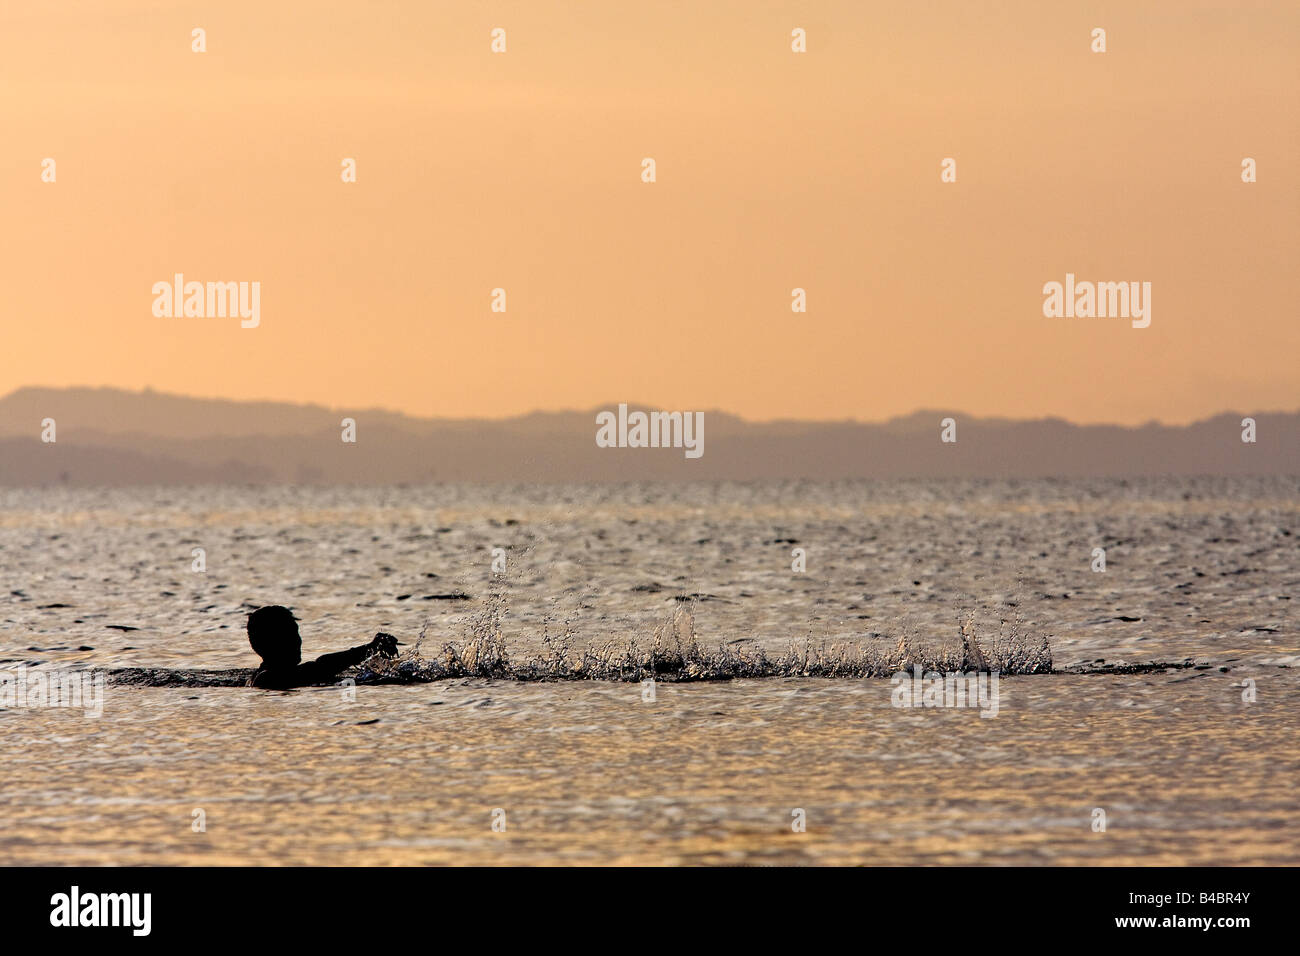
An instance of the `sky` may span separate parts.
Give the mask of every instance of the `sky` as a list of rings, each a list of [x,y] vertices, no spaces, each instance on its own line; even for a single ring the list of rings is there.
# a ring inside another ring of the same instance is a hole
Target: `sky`
[[[1016,418],[1056,416],[1083,423],[1189,422],[1220,412],[1300,409],[1300,332],[1296,290],[1300,249],[1300,5],[1287,2],[968,3],[740,2],[186,2],[111,1],[0,5],[0,278],[3,300],[0,394],[25,385],[146,387],[189,395],[389,408],[417,415],[494,417],[631,402],[682,410],[723,409],[750,419],[886,419],[925,407]],[[1124,318],[1045,318],[1043,286],[1070,273],[1081,280],[1151,282],[1151,326],[1137,330]],[[260,320],[155,316],[153,285],[179,273],[188,280],[260,282]],[[1242,183],[1242,158],[1256,159],[1258,182]],[[940,162],[955,158],[957,182],[940,182]],[[807,53],[791,52],[792,29],[806,30]],[[792,289],[806,289],[807,312],[791,312]],[[1091,52],[1093,28],[1106,29],[1106,53]],[[343,158],[356,159],[356,183],[341,181]],[[644,157],[656,160],[656,182],[641,181]],[[490,311],[495,288],[506,290],[506,312]],[[505,53],[490,50],[495,27],[505,29]],[[205,30],[206,53],[192,52],[194,28]],[[55,159],[55,182],[42,182],[43,159]]]

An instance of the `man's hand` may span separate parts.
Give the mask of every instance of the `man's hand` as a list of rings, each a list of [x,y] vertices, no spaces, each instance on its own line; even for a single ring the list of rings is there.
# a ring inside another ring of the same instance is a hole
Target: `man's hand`
[[[372,653],[377,653],[384,657],[392,658],[397,656],[397,639],[392,635],[380,632],[376,634],[370,645]]]

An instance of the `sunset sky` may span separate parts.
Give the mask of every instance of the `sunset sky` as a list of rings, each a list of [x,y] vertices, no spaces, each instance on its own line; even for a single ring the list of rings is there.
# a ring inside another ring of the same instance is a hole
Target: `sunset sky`
[[[1281,2],[1050,3],[678,2],[110,2],[0,6],[0,278],[4,292],[0,394],[24,385],[111,385],[205,396],[386,407],[420,415],[492,417],[626,401],[679,409],[723,409],[750,418],[882,419],[926,407],[1013,417],[1061,416],[1078,422],[1187,422],[1218,412],[1300,409],[1300,69],[1300,4]],[[1152,282],[1152,326],[1134,330],[1127,320],[1044,318],[1042,286],[1070,272],[1082,280]],[[187,279],[261,282],[261,327],[241,330],[238,319],[153,317],[151,285],[180,271]],[[342,158],[357,159],[358,183],[340,182]],[[940,183],[942,158],[956,158],[958,182]],[[791,313],[792,288],[807,289],[808,313]],[[792,28],[807,30],[808,53],[790,52]],[[490,52],[492,27],[505,28],[508,53]],[[656,159],[658,182],[641,183],[641,158]],[[1108,52],[1092,54],[1090,31],[1106,28]],[[1242,158],[1258,161],[1258,183],[1241,182]],[[494,287],[508,292],[505,315],[489,311]],[[207,53],[191,53],[192,28],[206,29]],[[57,182],[41,182],[43,158],[56,159]]]

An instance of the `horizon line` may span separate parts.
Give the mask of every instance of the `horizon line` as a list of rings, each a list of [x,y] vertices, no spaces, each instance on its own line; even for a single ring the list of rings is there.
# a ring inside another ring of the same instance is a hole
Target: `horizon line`
[[[332,412],[371,412],[429,422],[445,421],[458,422],[475,421],[500,423],[541,415],[587,414],[617,407],[621,404],[633,408],[655,411],[697,411],[730,417],[748,425],[831,425],[882,426],[928,413],[962,416],[969,419],[1018,423],[1061,422],[1076,427],[1110,427],[1136,430],[1149,427],[1184,428],[1228,415],[1247,414],[1300,414],[1300,405],[1292,409],[1258,409],[1245,413],[1236,408],[1228,408],[1182,423],[1170,423],[1154,417],[1135,424],[1106,421],[1082,422],[1057,414],[1045,413],[1037,417],[1019,418],[998,414],[977,414],[938,406],[920,407],[882,419],[866,419],[849,416],[838,418],[797,418],[789,417],[751,418],[722,408],[674,409],[662,404],[629,401],[597,403],[585,408],[540,408],[504,415],[455,416],[418,414],[382,406],[342,405],[325,405],[319,402],[269,398],[234,398],[226,396],[198,395],[162,390],[149,386],[133,389],[115,385],[69,385],[65,386],[25,384],[14,387],[0,397],[1,403],[25,391],[106,391],[141,397],[154,396],[201,402],[222,402],[236,405],[269,404],[304,409],[318,408]]]

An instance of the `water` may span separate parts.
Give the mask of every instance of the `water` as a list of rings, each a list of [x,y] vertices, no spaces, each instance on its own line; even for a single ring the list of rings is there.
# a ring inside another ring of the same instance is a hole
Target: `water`
[[[1300,481],[1290,478],[1121,481],[885,482],[536,487],[33,489],[0,491],[0,562],[8,594],[0,618],[0,667],[135,666],[231,669],[255,664],[242,630],[248,609],[266,603],[289,603],[301,617],[306,657],[366,641],[379,629],[411,642],[425,626],[424,654],[473,635],[494,608],[513,657],[545,654],[542,634],[582,647],[648,637],[686,597],[701,645],[783,651],[791,642],[852,640],[888,651],[901,637],[950,646],[967,618],[988,638],[1007,620],[1050,638],[1058,667],[1089,661],[1199,661],[1200,667],[1134,675],[1002,677],[998,717],[981,720],[976,710],[892,708],[889,680],[777,679],[658,685],[650,702],[636,683],[451,680],[411,686],[358,686],[354,702],[336,687],[276,693],[248,689],[108,686],[101,718],[57,708],[1,710],[0,863],[1300,863],[1299,636],[1292,607],[1300,577]],[[492,548],[505,548],[507,574],[492,575]],[[1106,548],[1106,572],[1091,571],[1093,548]],[[792,572],[792,548],[805,549],[807,572]],[[192,572],[193,548],[204,548],[206,572]],[[791,832],[796,808],[805,811],[807,832]],[[1091,829],[1096,808],[1106,811],[1106,833]],[[1249,678],[1258,699],[1241,699]]]

